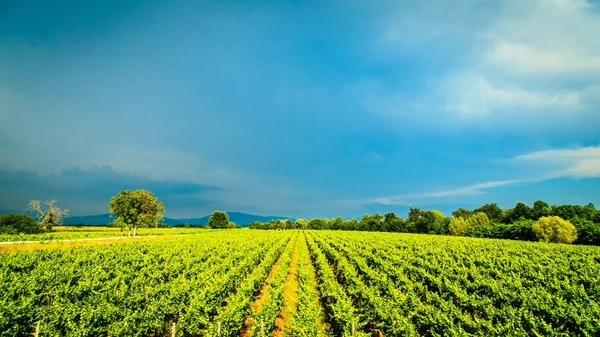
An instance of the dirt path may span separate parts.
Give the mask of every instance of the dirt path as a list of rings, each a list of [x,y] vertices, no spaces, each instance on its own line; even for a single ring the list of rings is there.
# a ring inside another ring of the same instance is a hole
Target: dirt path
[[[319,336],[324,337],[328,336],[329,327],[323,322],[325,321],[323,309],[321,305],[321,300],[320,295],[318,290],[318,277],[315,268],[308,252],[308,246],[304,240],[304,242],[306,249],[303,258],[306,259],[308,268],[309,280],[310,280],[309,285],[311,289],[314,294],[313,300],[317,309],[316,315],[316,320],[315,324],[317,328]]]
[[[48,249],[63,248],[85,246],[101,244],[107,244],[119,240],[124,242],[128,242],[146,239],[151,239],[161,237],[170,237],[175,235],[154,235],[150,236],[120,237],[89,238],[75,239],[56,240],[36,241],[22,241],[0,242],[0,253],[9,253],[23,251],[29,251],[37,249]]]
[[[294,316],[297,310],[298,304],[298,265],[300,245],[298,240],[295,246],[284,288],[284,302],[282,311],[275,321],[275,328],[272,335],[276,337],[281,337],[285,335],[291,335],[291,332]]]
[[[273,266],[266,280],[257,297],[253,303],[251,307],[254,314],[258,313],[262,305],[268,301],[270,295],[270,291],[271,285],[280,268],[281,262],[285,254],[285,250],[284,250]],[[252,335],[252,326],[255,322],[252,317],[246,317],[243,323],[242,332],[241,337],[248,337]],[[285,249],[289,249],[289,245]]]

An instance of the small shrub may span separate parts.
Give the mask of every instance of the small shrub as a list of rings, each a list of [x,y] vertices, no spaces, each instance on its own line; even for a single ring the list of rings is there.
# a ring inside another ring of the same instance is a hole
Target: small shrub
[[[36,221],[27,214],[11,213],[12,214],[0,215],[0,233],[5,234],[17,234],[21,233],[26,234],[33,234],[42,232],[38,225]]]
[[[452,218],[450,221],[448,228],[451,235],[461,235],[465,233],[469,227],[469,225],[466,220],[462,217],[457,217],[459,218]]]
[[[572,223],[557,216],[552,216],[548,217],[541,217],[532,227],[534,234],[539,241],[559,243],[571,243],[577,239],[577,232],[575,227]]]

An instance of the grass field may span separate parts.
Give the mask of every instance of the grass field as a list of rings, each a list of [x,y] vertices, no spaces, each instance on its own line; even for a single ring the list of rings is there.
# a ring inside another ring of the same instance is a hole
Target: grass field
[[[120,237],[126,237],[133,233],[133,231],[129,234],[127,230],[122,230],[119,228],[115,228],[103,226],[87,226],[83,227],[65,226],[55,226],[52,231],[39,234],[22,234],[12,235],[0,234],[0,242],[29,241],[40,241],[69,240],[91,238]],[[192,228],[139,228],[136,235],[141,236],[173,235],[194,234],[204,229]]]
[[[597,336],[600,332],[600,248],[596,247],[408,234],[355,232],[293,231],[205,230],[191,235],[150,237],[139,241],[107,242],[99,245],[16,252],[0,255],[0,336],[24,336],[39,328],[40,336],[172,336],[340,336],[532,336]]]

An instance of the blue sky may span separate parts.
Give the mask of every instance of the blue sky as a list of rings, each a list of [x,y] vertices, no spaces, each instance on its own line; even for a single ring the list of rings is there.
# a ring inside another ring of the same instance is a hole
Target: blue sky
[[[496,202],[502,207],[541,199],[551,203],[600,204],[600,14],[599,2],[578,0],[428,1],[413,3],[394,1],[306,1],[284,2],[232,1],[4,1],[0,6],[0,209],[21,210],[30,199],[56,199],[74,215],[106,213],[110,197],[125,188],[147,188],[160,197],[170,217],[203,216],[215,209],[297,217],[360,216],[364,213],[394,211],[404,216],[408,206],[439,209],[448,214],[452,209]]]

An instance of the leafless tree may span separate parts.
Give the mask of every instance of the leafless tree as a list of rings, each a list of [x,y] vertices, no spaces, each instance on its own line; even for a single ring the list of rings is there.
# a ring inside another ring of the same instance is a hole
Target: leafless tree
[[[68,214],[69,211],[58,206],[56,200],[47,200],[42,202],[38,200],[31,200],[28,206],[31,211],[36,214],[38,225],[43,230],[51,230],[53,226],[62,224],[63,220]]]

